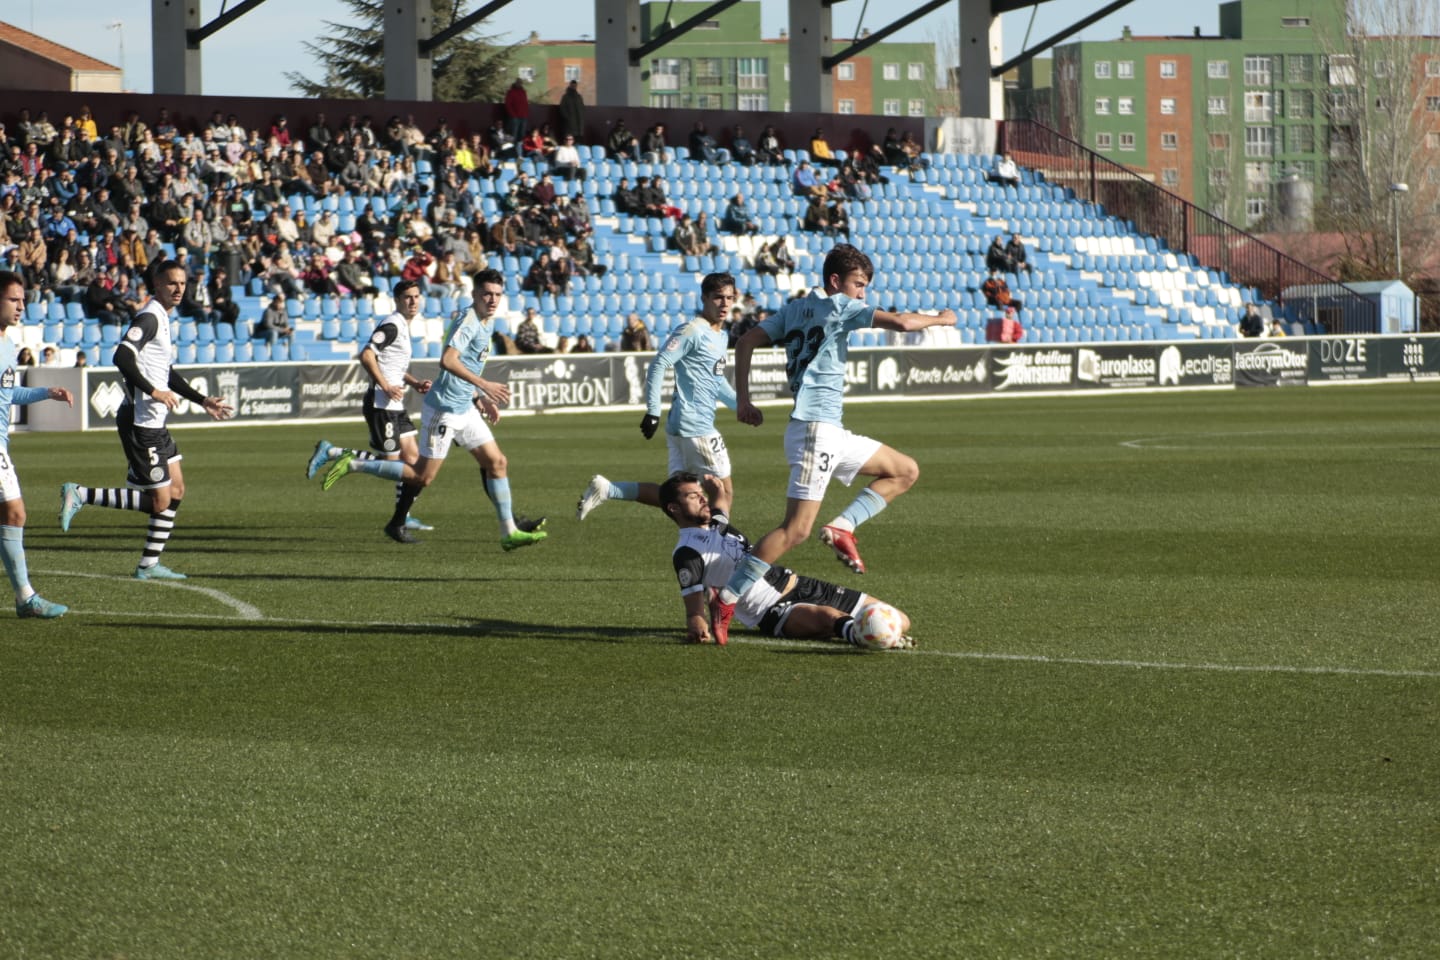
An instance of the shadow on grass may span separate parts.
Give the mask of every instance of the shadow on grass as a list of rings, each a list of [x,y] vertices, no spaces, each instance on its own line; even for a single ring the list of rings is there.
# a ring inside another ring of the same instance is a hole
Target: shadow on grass
[[[254,621],[223,623],[203,622],[184,622],[183,613],[177,622],[148,624],[146,630],[153,635],[169,632],[192,634],[292,634],[308,638],[319,635],[340,637],[355,636],[428,638],[463,638],[538,639],[611,644],[639,643],[647,646],[708,647],[720,651],[716,645],[691,645],[680,639],[680,630],[674,626],[620,627],[568,626],[493,619],[476,620],[452,625],[362,624],[268,621]],[[780,655],[810,655],[840,656],[867,655],[868,651],[829,640],[791,640],[796,646],[765,646],[765,652]],[[750,646],[745,640],[770,640],[753,634],[737,636],[738,645]],[[125,630],[134,625],[117,622],[102,625]]]

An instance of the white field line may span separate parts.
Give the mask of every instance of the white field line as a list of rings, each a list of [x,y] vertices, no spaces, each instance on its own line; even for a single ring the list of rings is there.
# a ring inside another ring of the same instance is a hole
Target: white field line
[[[918,649],[895,655],[1085,667],[1203,672],[1374,677],[1417,679],[1440,679],[1440,671],[1288,665],[1243,665],[1214,663],[1095,659],[972,651],[950,651]],[[173,620],[203,620],[242,621],[260,626],[265,624],[394,629],[399,630],[466,630],[464,623],[385,621],[341,621],[329,619],[279,617],[265,616],[247,604],[239,604],[255,612],[256,616],[220,614],[184,614],[173,616]],[[737,645],[793,649],[813,649],[817,642],[773,638],[738,636],[731,639]],[[153,612],[82,610],[72,608],[69,615],[90,617],[154,618]],[[225,596],[218,591],[191,588],[210,595]],[[101,575],[69,574],[96,577]]]
[[[39,575],[48,576],[74,577],[129,582],[141,582],[146,584],[195,592],[206,596],[235,611],[236,616],[219,618],[252,621],[264,620],[265,616],[257,607],[240,600],[222,591],[181,581],[164,581],[158,580],[136,581],[131,577],[83,572],[65,571],[38,571]]]

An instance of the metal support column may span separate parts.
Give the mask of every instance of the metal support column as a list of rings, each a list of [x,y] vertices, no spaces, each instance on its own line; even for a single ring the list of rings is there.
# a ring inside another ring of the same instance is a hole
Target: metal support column
[[[640,0],[595,0],[595,26],[596,104],[608,107],[645,106],[644,63],[631,63],[630,50],[642,46]]]
[[[1003,61],[1001,20],[992,10],[991,0],[958,0],[960,45],[959,58],[960,116],[970,118],[1003,119],[1003,79],[992,76],[992,66]]]
[[[421,53],[421,43],[429,39],[432,31],[431,5],[428,0],[391,0],[384,5],[384,73],[385,97],[392,100],[433,101],[433,75],[432,62],[428,52]]]
[[[823,64],[830,51],[832,35],[832,13],[827,0],[788,0],[789,14],[790,102],[792,111],[802,113],[828,113],[834,109],[832,74]]]
[[[192,44],[189,39],[190,31],[199,29],[201,25],[199,0],[152,0],[151,7],[152,59],[153,89],[156,94],[199,95],[202,91],[201,51],[198,40]]]

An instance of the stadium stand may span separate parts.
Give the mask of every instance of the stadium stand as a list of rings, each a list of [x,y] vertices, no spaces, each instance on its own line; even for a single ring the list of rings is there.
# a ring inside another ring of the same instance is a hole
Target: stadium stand
[[[415,355],[437,357],[448,319],[469,308],[468,275],[482,258],[508,278],[499,331],[508,335],[529,306],[542,316],[544,345],[561,350],[583,333],[601,350],[618,350],[626,316],[637,313],[657,341],[698,309],[699,278],[717,269],[732,272],[755,310],[772,311],[821,282],[819,264],[837,237],[848,237],[877,264],[872,302],[895,310],[955,309],[959,325],[906,335],[873,330],[854,334],[854,345],[953,345],[981,342],[998,311],[982,297],[986,248],[994,237],[1017,235],[1027,248],[1029,267],[1005,278],[1024,305],[1025,342],[1075,342],[1232,337],[1241,311],[1259,295],[1134,231],[1131,226],[1024,168],[1018,188],[988,180],[995,157],[931,153],[906,168],[865,165],[837,150],[842,172],[818,190],[819,217],[791,177],[805,150],[786,151],[784,165],[694,163],[681,146],[665,164],[606,159],[602,147],[580,146],[584,182],[548,178],[544,158],[494,165],[480,138],[432,137],[425,149],[391,153],[358,130],[336,131],[366,149],[313,160],[255,132],[209,128],[190,132],[155,130],[89,143],[94,159],[46,154],[44,177],[0,160],[1,255],[15,265],[27,230],[57,208],[74,222],[76,233],[49,237],[46,269],[25,271],[33,296],[20,337],[34,352],[53,344],[68,364],[81,351],[92,365],[108,362],[120,326],[102,320],[90,294],[127,271],[136,289],[146,261],[182,252],[207,281],[217,266],[226,267],[237,318],[229,323],[208,299],[174,323],[178,362],[260,362],[350,359],[375,319],[391,311],[390,286],[402,276],[423,275],[429,287]],[[251,333],[275,290],[287,291],[295,336],[273,349]],[[719,228],[735,195],[745,196],[755,231],[727,232]],[[618,209],[621,184],[649,184],[649,211]],[[101,184],[141,201],[129,211],[97,202]],[[696,221],[700,236],[676,247],[675,224],[682,213]],[[178,198],[180,224],[167,227],[161,189]],[[11,141],[24,149],[35,138],[21,127]],[[62,247],[79,268],[56,269]],[[541,251],[551,252],[558,267],[536,266]],[[352,159],[361,179],[341,174]]]

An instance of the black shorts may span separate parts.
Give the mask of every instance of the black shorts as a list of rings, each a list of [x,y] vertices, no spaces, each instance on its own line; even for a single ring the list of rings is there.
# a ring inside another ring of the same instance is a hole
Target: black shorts
[[[182,459],[174,440],[167,428],[147,428],[134,426],[134,405],[127,403],[121,406],[116,415],[117,430],[127,461],[127,484],[138,489],[152,490],[169,486],[171,482],[170,464]]]
[[[769,635],[780,636],[787,616],[795,604],[806,604],[834,608],[851,615],[855,613],[865,596],[863,592],[839,585],[812,578],[797,575],[794,588],[782,596],[780,600],[768,609],[757,625],[758,629]],[[773,566],[772,571],[782,569]]]
[[[374,393],[373,389],[364,394],[363,409],[370,435],[370,445],[373,450],[385,455],[399,453],[400,449],[399,439],[403,437],[416,435],[417,431],[408,413],[402,409],[397,410],[379,409],[374,406]]]

